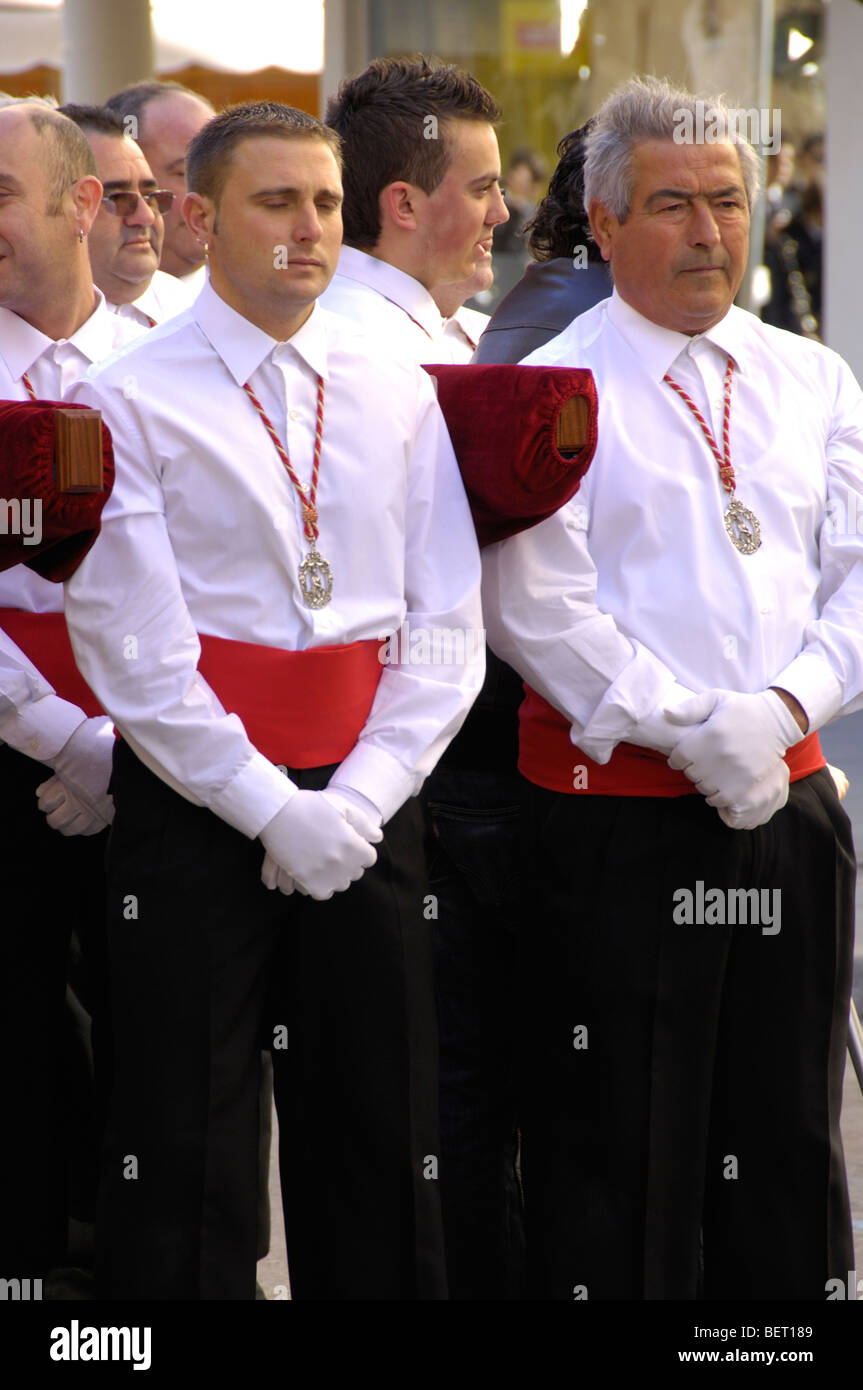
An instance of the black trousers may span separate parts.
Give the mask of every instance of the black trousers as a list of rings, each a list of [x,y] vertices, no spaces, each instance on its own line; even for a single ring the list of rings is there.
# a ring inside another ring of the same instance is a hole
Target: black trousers
[[[793,784],[788,804],[765,826],[749,832],[729,830],[702,798],[580,797],[527,789],[533,857],[522,948],[525,989],[522,1096],[523,1163],[531,1296],[558,1299],[824,1299],[826,1281],[853,1268],[850,1219],[839,1123],[852,964],[854,856],[850,827],[826,770]],[[697,918],[698,882],[727,906],[731,889],[755,889],[772,922],[729,925],[726,906],[700,912],[703,920],[686,923],[684,890],[691,890]]]
[[[430,942],[423,910],[424,881],[419,807],[412,801],[388,824],[376,865],[349,889],[324,903],[269,891],[259,882],[264,850],[202,807],[194,807],[151,774],[123,744],[115,753],[115,818],[108,851],[108,930],[116,1053],[116,1077],[105,1157],[98,1240],[101,1291],[113,1298],[254,1299],[259,1055],[262,1040],[273,1047],[283,1203],[293,1297],[300,1299],[408,1299],[446,1297],[438,1189],[436,1042]],[[304,787],[324,787],[333,769],[290,774]]]
[[[86,1006],[94,1016],[104,1012],[104,857],[107,835],[64,837],[50,827],[37,804],[35,788],[52,776],[51,769],[6,746],[0,747],[0,873],[4,887],[3,923],[0,932],[0,1088],[5,1140],[0,1146],[0,1277],[42,1278],[51,1267],[64,1263],[69,1215],[89,1221],[94,1217],[100,1114],[88,1058],[66,1006],[68,953],[73,932],[80,946],[79,977],[86,975]],[[102,1073],[108,1068],[107,1047],[101,1047]]]
[[[441,1192],[450,1300],[464,1301],[513,1300],[523,1297],[524,1245],[521,1192],[516,1169],[518,1143],[515,1088],[516,973],[522,855],[519,800],[521,789],[517,773],[438,768],[427,781],[426,803],[430,889],[433,895],[436,985],[440,1049]]]

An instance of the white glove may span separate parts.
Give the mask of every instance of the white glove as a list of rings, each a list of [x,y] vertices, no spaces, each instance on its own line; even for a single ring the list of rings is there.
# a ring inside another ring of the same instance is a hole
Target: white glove
[[[370,842],[349,824],[345,813],[334,805],[331,793],[301,790],[276,814],[260,833],[260,838],[270,859],[294,881],[294,886],[317,900],[328,900],[336,891],[343,891],[376,861],[377,855]],[[261,875],[268,887],[275,886],[264,877],[265,870],[272,881],[272,865],[265,859]],[[375,841],[382,839],[382,831],[375,830]]]
[[[86,806],[56,775],[40,785],[36,790],[39,809],[45,813],[48,825],[64,836],[95,834],[105,828],[113,816],[113,803],[111,798],[106,798],[110,804],[110,817],[106,820]]]
[[[669,707],[665,703],[650,714],[640,719],[626,737],[626,741],[637,746],[650,748],[670,756],[682,737],[681,726],[703,723],[712,714],[721,691],[711,690],[694,696],[690,696]]]
[[[732,829],[753,829],[768,822],[776,812],[784,806],[788,800],[790,775],[786,762],[780,761],[768,775],[752,785],[748,793],[737,800],[729,807],[717,808],[721,820]],[[709,799],[707,804],[716,805],[715,799]]]
[[[777,693],[769,690],[754,694],[720,691],[713,712],[704,722],[684,733],[668,760],[670,767],[683,771],[713,807],[730,813],[722,818],[735,828],[752,828],[767,821],[787,800],[789,778],[782,754],[803,736],[795,719]],[[668,713],[671,723],[686,722],[687,707],[691,701]]]
[[[63,785],[92,816],[100,818],[103,824],[110,824],[114,814],[113,800],[107,791],[111,775],[114,744],[113,722],[103,716],[84,719],[50,764]]]
[[[271,890],[277,889],[285,895],[289,895],[294,892],[297,886],[293,878],[283,870],[268,851],[265,856],[261,872],[261,879],[265,886]]]
[[[377,843],[382,837],[381,831],[382,817],[378,809],[368,798],[348,787],[334,787],[331,783],[321,794],[368,843]],[[261,877],[267,889],[277,889],[286,896],[296,891],[309,897],[307,890],[284,870],[280,868],[275,859],[267,852],[262,868]]]
[[[370,843],[378,843],[382,838],[382,815],[376,805],[365,796],[348,785],[339,784],[331,780],[322,794],[345,818],[349,824]]]

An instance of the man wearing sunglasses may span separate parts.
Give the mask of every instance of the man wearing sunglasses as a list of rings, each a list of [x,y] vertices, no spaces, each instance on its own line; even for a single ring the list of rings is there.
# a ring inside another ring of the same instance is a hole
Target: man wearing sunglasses
[[[94,283],[104,292],[111,310],[148,328],[184,310],[196,296],[193,287],[158,269],[166,230],[163,217],[172,207],[176,194],[159,187],[139,145],[126,134],[121,117],[106,107],[68,104],[60,110],[82,130],[93,152],[99,178],[103,186],[103,198],[88,241]]]

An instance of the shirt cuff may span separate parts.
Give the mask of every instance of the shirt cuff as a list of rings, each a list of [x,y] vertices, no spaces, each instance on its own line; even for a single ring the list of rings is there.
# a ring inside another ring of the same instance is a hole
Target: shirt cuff
[[[254,838],[292,798],[298,790],[297,786],[261,753],[256,752],[235,777],[218,793],[208,803],[211,810],[230,825],[250,838]]]
[[[401,763],[384,751],[359,741],[343,761],[331,779],[331,786],[352,788],[371,801],[379,810],[384,824],[393,816],[409,797],[418,791],[421,780],[417,775],[406,770]]]
[[[646,747],[668,755],[672,752],[685,731],[685,726],[669,722],[667,716],[669,712],[695,696],[696,692],[692,691],[675,680],[671,684],[655,709],[650,713],[639,720],[629,734],[627,741],[642,747]]]
[[[836,716],[843,703],[843,691],[839,680],[829,663],[816,653],[804,651],[770,681],[770,686],[782,688],[795,697],[808,717],[810,733],[822,727]]]
[[[597,710],[581,733],[573,727],[571,739],[582,751],[599,764],[607,764],[618,742],[630,742],[664,751],[664,743],[669,742],[669,753],[681,735],[678,727],[670,742],[662,711],[680,703],[695,693],[678,683],[667,669],[650,655],[642,664],[636,690],[631,668],[627,667],[610,687]]]
[[[52,693],[27,703],[0,716],[0,738],[17,751],[40,762],[50,765],[78,727],[87,719],[81,708]]]

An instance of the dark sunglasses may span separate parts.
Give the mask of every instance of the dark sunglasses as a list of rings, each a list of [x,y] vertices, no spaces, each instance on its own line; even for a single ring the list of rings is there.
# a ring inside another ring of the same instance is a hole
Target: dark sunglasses
[[[125,217],[135,214],[140,197],[151,210],[164,214],[171,208],[176,196],[173,191],[157,189],[144,193],[132,191],[115,191],[103,196],[102,201],[108,211],[114,216]]]

